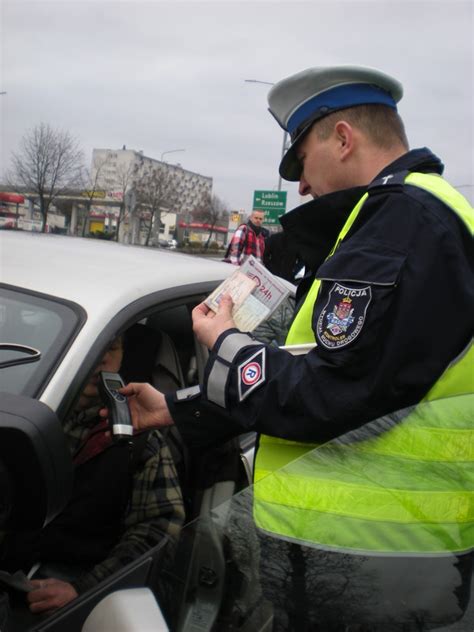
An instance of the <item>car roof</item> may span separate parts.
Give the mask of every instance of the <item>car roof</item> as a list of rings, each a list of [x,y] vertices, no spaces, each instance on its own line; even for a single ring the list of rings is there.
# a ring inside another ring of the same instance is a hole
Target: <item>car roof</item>
[[[121,244],[104,240],[16,231],[0,231],[0,281],[5,283],[79,303],[87,311],[101,311],[101,304],[110,308],[113,301],[115,309],[145,295],[177,286],[223,279],[233,271],[233,266],[207,258],[181,254],[172,251]]]
[[[181,254],[173,251],[120,244],[104,240],[15,231],[0,231],[0,282],[53,297],[61,301],[71,301],[81,306],[87,315],[71,343],[71,347],[53,373],[39,398],[54,410],[58,407],[68,386],[75,378],[97,337],[111,325],[117,315],[127,319],[131,304],[143,307],[146,303],[155,304],[161,294],[165,296],[177,295],[173,288],[178,288],[178,295],[190,296],[205,289],[209,291],[234,270],[234,266],[207,258]]]

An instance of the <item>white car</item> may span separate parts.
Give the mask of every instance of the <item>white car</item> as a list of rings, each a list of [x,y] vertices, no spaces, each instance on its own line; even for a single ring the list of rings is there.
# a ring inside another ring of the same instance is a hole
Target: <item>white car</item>
[[[4,492],[4,465],[15,490],[11,517],[0,511],[0,520],[15,528],[36,527],[51,519],[64,506],[71,488],[72,468],[64,443],[60,422],[65,419],[111,339],[136,323],[161,339],[154,360],[153,378],[159,387],[164,376],[171,387],[195,385],[201,381],[208,353],[193,337],[190,310],[234,270],[227,264],[159,249],[127,246],[105,241],[0,230],[0,481]],[[173,559],[167,559],[163,546],[156,547],[50,616],[31,616],[20,597],[13,600],[12,618],[5,632],[53,631],[58,632],[142,632],[168,630],[175,632],[270,632],[273,628],[275,603],[290,617],[318,619],[323,609],[332,622],[330,630],[429,630],[464,632],[474,629],[472,573],[473,551],[458,556],[447,552],[441,556],[444,571],[433,573],[434,594],[420,574],[419,589],[408,595],[402,627],[397,627],[399,597],[407,579],[418,581],[411,559],[400,560],[396,575],[389,572],[385,592],[369,589],[375,557],[361,558],[366,584],[347,586],[358,568],[352,559],[341,562],[323,554],[316,569],[286,538],[271,537],[269,543],[256,525],[253,512],[257,486],[247,486],[251,475],[254,433],[241,437],[236,460],[228,461],[228,452],[207,452],[197,456],[195,517],[182,531],[179,547]],[[315,460],[324,460],[324,450],[316,449],[286,467],[285,477],[303,472]],[[287,586],[269,598],[262,590],[262,563],[267,569],[267,583]],[[348,611],[355,606],[363,616],[376,622],[370,627],[357,627],[358,621],[348,621]],[[411,612],[410,600],[426,602],[426,620],[418,618],[418,604]],[[430,607],[439,615],[439,625],[432,625]],[[415,506],[403,508],[415,517],[420,509]],[[332,599],[345,606],[331,608]],[[329,632],[328,627],[304,627]],[[357,472],[363,485],[366,472]]]
[[[0,427],[1,436],[0,459],[12,474],[18,489],[13,516],[15,528],[35,527],[49,521],[66,502],[71,486],[71,465],[60,443],[62,431],[58,422],[65,418],[111,340],[119,333],[137,324],[158,340],[153,368],[156,385],[177,388],[197,384],[202,376],[208,351],[196,342],[192,330],[191,309],[209,294],[234,269],[227,264],[156,249],[130,246],[105,241],[14,231],[0,231],[0,389],[2,396]],[[60,623],[54,623],[57,617],[48,617],[50,629],[63,629],[65,616],[71,629],[77,629],[98,600],[121,583],[113,581],[93,595],[88,595],[81,609],[81,598],[60,612]],[[30,629],[39,619],[21,612],[22,629]],[[248,462],[240,471],[238,485],[247,484]],[[223,501],[237,489],[232,484],[218,500]],[[12,433],[21,437],[13,442]]]

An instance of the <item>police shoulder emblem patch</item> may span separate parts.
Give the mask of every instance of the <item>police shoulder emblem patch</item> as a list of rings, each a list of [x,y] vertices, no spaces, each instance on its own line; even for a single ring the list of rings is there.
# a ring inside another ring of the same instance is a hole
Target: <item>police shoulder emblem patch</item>
[[[261,349],[244,362],[238,367],[238,381],[239,401],[244,400],[252,391],[265,382],[265,349],[261,347]]]
[[[329,298],[318,318],[316,331],[318,343],[329,349],[335,349],[345,347],[354,341],[361,332],[366,316],[367,309],[372,297],[371,286],[348,288],[336,282],[329,292]]]

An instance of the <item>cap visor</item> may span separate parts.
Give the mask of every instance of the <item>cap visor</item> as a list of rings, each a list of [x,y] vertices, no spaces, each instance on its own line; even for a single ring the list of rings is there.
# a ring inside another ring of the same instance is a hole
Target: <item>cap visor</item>
[[[279,168],[279,172],[282,178],[288,181],[299,181],[301,175],[302,169],[301,164],[297,158],[296,153],[296,143],[292,143],[294,144],[289,148],[284,156],[281,161]]]
[[[282,159],[279,168],[279,172],[282,178],[288,181],[299,181],[301,176],[302,168],[301,164],[297,157],[296,150],[297,146],[308,133],[311,129],[315,120],[311,118],[300,131],[293,141],[291,145]]]

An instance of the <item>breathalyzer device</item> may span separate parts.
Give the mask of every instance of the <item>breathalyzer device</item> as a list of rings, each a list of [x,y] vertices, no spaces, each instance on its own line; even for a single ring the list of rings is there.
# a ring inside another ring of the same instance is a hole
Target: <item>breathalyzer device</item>
[[[125,385],[121,377],[118,373],[114,373],[102,371],[99,375],[99,392],[102,399],[109,411],[109,424],[114,442],[131,442],[131,438],[133,434],[133,427],[127,398],[117,391]]]

